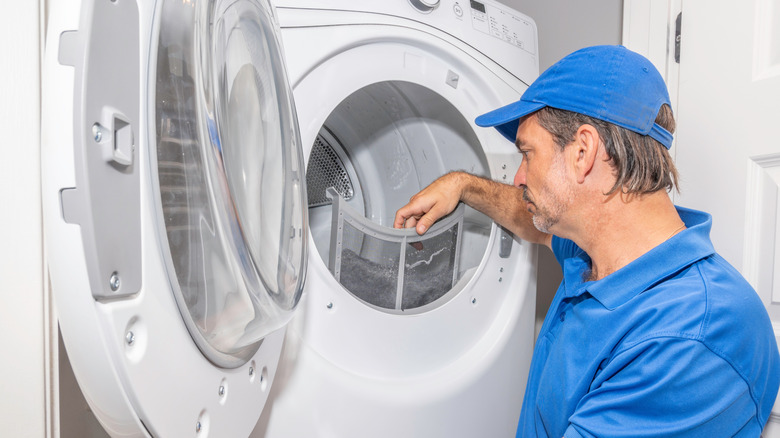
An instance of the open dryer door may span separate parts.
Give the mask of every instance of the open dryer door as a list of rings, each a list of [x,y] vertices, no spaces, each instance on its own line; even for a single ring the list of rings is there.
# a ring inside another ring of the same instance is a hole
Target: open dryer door
[[[160,0],[152,3],[133,0],[79,0],[51,3],[44,74],[43,193],[46,247],[51,283],[63,338],[77,380],[100,423],[112,436],[248,436],[262,411],[277,367],[285,328],[301,296],[307,257],[306,199],[299,131],[271,8],[262,0]]]

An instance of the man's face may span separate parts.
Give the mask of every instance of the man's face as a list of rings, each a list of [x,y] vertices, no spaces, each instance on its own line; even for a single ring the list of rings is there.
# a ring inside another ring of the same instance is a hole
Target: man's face
[[[554,232],[553,227],[558,223],[569,208],[574,198],[574,187],[567,175],[564,154],[554,141],[552,135],[538,124],[535,115],[530,115],[521,122],[517,133],[516,146],[524,158],[515,176],[514,185],[523,190],[523,199],[526,203],[526,207],[533,216],[533,222],[536,228],[545,233]]]

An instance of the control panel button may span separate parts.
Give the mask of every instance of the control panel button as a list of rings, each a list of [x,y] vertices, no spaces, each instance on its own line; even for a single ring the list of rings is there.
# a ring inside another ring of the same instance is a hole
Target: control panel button
[[[454,3],[456,4],[453,7],[453,11],[457,17],[462,17],[463,15],[463,10],[459,4],[458,3]]]
[[[411,5],[416,9],[421,12],[425,13],[429,13],[438,7],[440,3],[440,0],[409,0]]]

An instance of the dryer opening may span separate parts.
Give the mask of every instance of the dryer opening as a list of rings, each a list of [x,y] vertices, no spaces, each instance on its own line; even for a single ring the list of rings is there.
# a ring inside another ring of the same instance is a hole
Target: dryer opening
[[[488,165],[484,152],[469,122],[450,102],[432,90],[413,83],[394,81],[373,84],[357,91],[342,101],[325,121],[309,153],[306,173],[310,230],[318,253],[326,266],[333,266],[331,243],[334,207],[327,191],[331,187],[347,206],[372,222],[387,228],[392,227],[395,211],[408,202],[409,198],[443,174],[455,170],[463,170],[484,176],[488,175]],[[473,275],[485,254],[492,222],[487,217],[472,209],[466,207],[457,242],[451,239],[449,246],[459,245],[456,258],[451,265],[455,267],[454,280],[445,284],[417,285],[414,300],[402,300],[394,288],[368,284],[371,280],[354,283],[355,272],[339,272],[336,277],[340,284],[359,300],[367,305],[391,313],[419,313],[441,305],[455,295]]]

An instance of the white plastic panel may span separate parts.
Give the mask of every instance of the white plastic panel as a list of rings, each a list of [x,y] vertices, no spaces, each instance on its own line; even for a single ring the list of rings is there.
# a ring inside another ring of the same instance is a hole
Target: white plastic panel
[[[118,3],[93,2],[82,20],[85,30],[62,32],[58,42],[58,62],[73,67],[76,75],[75,94],[79,96],[74,105],[74,147],[76,174],[75,187],[63,187],[61,192],[62,214],[65,221],[79,225],[88,261],[92,295],[97,299],[120,299],[137,293],[141,286],[142,278],[140,236],[140,215],[137,208],[140,198],[140,167],[135,146],[140,122],[139,100],[141,75],[139,49],[139,15],[136,1],[126,0]]]

